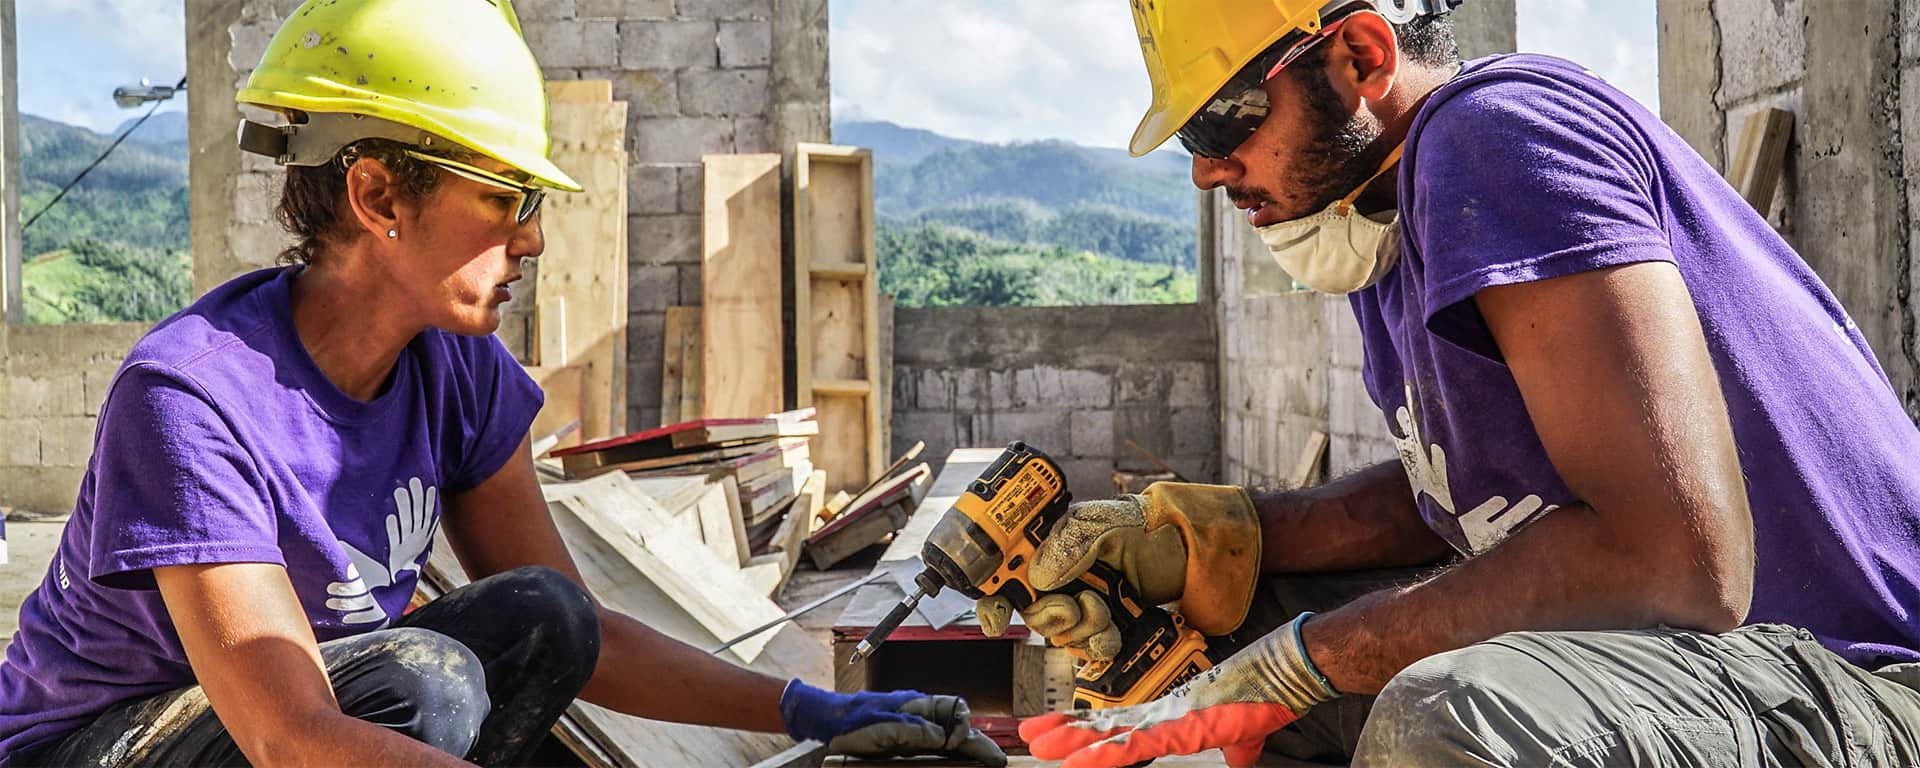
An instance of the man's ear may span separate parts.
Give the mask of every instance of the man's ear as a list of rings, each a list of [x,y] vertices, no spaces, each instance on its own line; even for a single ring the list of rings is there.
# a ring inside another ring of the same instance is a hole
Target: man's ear
[[[1333,71],[1330,73],[1338,87],[1361,99],[1378,102],[1391,91],[1400,66],[1397,36],[1390,22],[1377,13],[1359,12],[1348,18],[1337,32],[1334,49],[1329,56]]]
[[[379,239],[387,239],[387,233],[399,227],[402,181],[389,167],[377,159],[362,156],[347,169],[346,192],[349,205],[360,228]]]

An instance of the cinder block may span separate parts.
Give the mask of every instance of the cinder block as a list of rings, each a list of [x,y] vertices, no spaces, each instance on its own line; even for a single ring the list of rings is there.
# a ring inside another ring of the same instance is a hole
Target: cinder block
[[[1068,488],[1077,500],[1108,498],[1114,494],[1112,476],[1115,470],[1115,463],[1112,457],[1074,458],[1058,460]],[[1042,451],[1048,450],[1044,445],[1040,445]]]
[[[636,214],[676,214],[678,207],[678,167],[673,165],[651,164],[635,164],[628,168],[628,192],[629,212]]]
[[[7,466],[39,466],[42,462],[41,443],[42,439],[41,420],[29,418],[0,419],[0,462]]]
[[[735,116],[734,121],[735,151],[739,153],[767,153],[780,151],[774,142],[769,121],[764,118],[756,116]]]
[[[989,411],[1004,410],[1017,410],[1025,408],[1029,403],[1022,395],[1020,388],[1015,383],[1020,372],[1012,371],[988,371],[986,377],[985,399],[976,405],[976,409]]]
[[[1719,28],[1721,85],[1715,96],[1717,103],[1732,104],[1799,80],[1806,70],[1806,11],[1805,0],[1714,0],[1714,13]],[[1703,68],[1714,68],[1712,50],[1700,50],[1698,65]]]
[[[264,54],[271,39],[281,25],[277,19],[271,20],[264,19],[257,23],[251,23],[235,25],[229,28],[231,46],[228,56],[228,64],[237,72],[249,72],[258,65]]]
[[[670,70],[694,67],[714,67],[718,65],[717,24],[711,20],[677,20],[620,21],[620,66],[627,69]]]
[[[927,369],[918,371],[914,377],[916,389],[914,400],[921,408],[945,410],[951,408],[952,396],[952,387],[945,371]]]
[[[678,273],[680,287],[678,304],[682,306],[701,306],[704,302],[704,287],[702,279],[701,265],[696,264],[690,265],[681,264],[675,267]]]
[[[1169,373],[1171,381],[1165,402],[1174,408],[1204,406],[1211,406],[1216,400],[1218,395],[1215,383],[1215,369],[1212,364],[1203,362],[1179,362],[1172,365]]]
[[[95,419],[81,416],[52,417],[44,422],[41,437],[41,462],[48,466],[85,466],[91,453]]]
[[[701,166],[694,164],[679,167],[679,210],[683,213],[701,213],[704,205],[703,198],[704,191],[703,180],[703,172]]]
[[[893,416],[892,427],[892,455],[897,456],[903,453],[916,441],[926,441],[927,447],[922,455],[923,459],[935,457],[943,458],[957,447],[957,420],[953,412],[926,410],[896,410]]]
[[[1117,405],[1166,404],[1170,388],[1168,371],[1157,365],[1124,366],[1114,374],[1117,390]]]
[[[1125,441],[1130,439],[1146,451],[1163,458],[1173,454],[1172,425],[1170,412],[1165,407],[1127,407],[1116,410],[1116,423],[1113,437],[1116,456],[1124,447]]]
[[[678,11],[680,16],[688,18],[725,19],[768,18],[772,15],[772,0],[679,0]]]
[[[1045,450],[1059,450],[1048,446],[1060,446],[1071,440],[1068,411],[1018,411],[978,414],[972,415],[973,435],[976,446],[1001,446],[1016,440],[1025,440]]]
[[[516,14],[523,24],[538,21],[554,21],[574,18],[578,15],[576,11],[576,0],[517,0],[514,5]],[[595,0],[584,0],[589,3]]]
[[[1061,403],[1072,408],[1109,407],[1113,404],[1113,381],[1110,375],[1096,371],[1071,369],[1059,371],[1058,376],[1061,394]]]
[[[1084,410],[1070,413],[1070,454],[1079,457],[1112,457],[1118,442],[1115,438],[1115,416],[1112,410]]]
[[[582,69],[578,79],[610,81],[613,100],[628,102],[628,118],[679,116],[680,112],[676,79],[671,71],[658,70]]]
[[[964,414],[993,408],[989,388],[989,374],[985,370],[969,369],[950,369],[948,375],[952,383],[953,403],[955,411]]]
[[[724,68],[757,67],[769,66],[771,58],[771,24],[764,20],[748,21],[727,21],[719,23],[718,34],[718,47],[720,66]]]
[[[768,70],[764,68],[748,69],[687,69],[678,74],[680,99],[684,112],[689,115],[757,115],[765,112],[768,101]]]
[[[629,136],[633,161],[646,163],[697,163],[703,155],[732,153],[734,148],[733,122],[725,117],[675,117],[671,118],[637,118],[629,120]]]
[[[555,21],[522,21],[522,30],[530,48],[543,66],[584,68],[589,67],[615,67],[621,65],[619,25],[611,21],[570,20]]]
[[[629,265],[629,312],[657,312],[664,313],[667,308],[677,303],[679,291],[679,275],[676,267],[669,265]]]
[[[97,416],[99,409],[103,404],[118,372],[118,366],[104,367],[83,372],[84,406],[84,416]]]
[[[266,224],[275,222],[275,211],[285,176],[257,173],[243,173],[236,176],[233,198],[233,209],[234,221],[247,223]]]
[[[1198,456],[1217,453],[1219,438],[1219,426],[1213,410],[1209,407],[1173,408],[1170,422],[1172,455]]]
[[[628,221],[629,261],[634,264],[698,264],[701,260],[701,221],[698,216],[686,214],[630,216]]]
[[[576,0],[576,15],[582,18],[607,18],[621,20],[652,19],[664,19],[674,16],[673,0]]]

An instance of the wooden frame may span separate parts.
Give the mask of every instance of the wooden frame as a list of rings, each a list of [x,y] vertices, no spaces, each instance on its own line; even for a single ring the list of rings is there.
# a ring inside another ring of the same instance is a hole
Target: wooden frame
[[[863,488],[886,466],[888,441],[881,371],[890,364],[880,354],[877,258],[873,204],[873,160],[870,150],[800,142],[796,147],[793,196],[795,252],[794,282],[797,407],[817,407],[822,436],[814,446],[815,464],[828,473],[830,492]]]
[[[1792,112],[1767,106],[1751,114],[1743,122],[1737,146],[1732,155],[1727,180],[1764,218],[1769,214],[1783,168],[1795,118]]]

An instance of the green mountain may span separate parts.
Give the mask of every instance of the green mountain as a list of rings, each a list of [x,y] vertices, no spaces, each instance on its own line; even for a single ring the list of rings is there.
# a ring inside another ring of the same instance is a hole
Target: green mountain
[[[158,115],[120,146],[52,208],[47,207],[57,194],[112,143],[113,137],[30,115],[21,115],[22,221],[23,258],[22,285],[26,314],[30,323],[156,321],[185,305],[190,295],[190,262],[187,151],[185,141],[135,141],[149,129],[169,124]]]
[[[967,304],[1094,304],[1192,300],[1194,280],[1196,201],[1186,156],[1166,150],[1135,160],[1123,150],[1085,147],[1059,141],[995,144],[953,138],[888,122],[841,122],[834,126],[836,142],[875,150],[875,192],[883,273],[896,269],[907,275],[953,259],[978,260],[1006,273],[977,285],[961,274],[952,283],[920,283],[906,276],[893,280],[903,306]],[[1046,281],[1023,290],[1011,287],[1015,278]],[[925,285],[948,285],[952,296]],[[1041,267],[1056,261],[1072,267]]]

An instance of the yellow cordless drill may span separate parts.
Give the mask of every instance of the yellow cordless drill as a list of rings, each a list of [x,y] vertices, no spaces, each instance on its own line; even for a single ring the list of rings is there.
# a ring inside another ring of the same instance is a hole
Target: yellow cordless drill
[[[851,659],[856,662],[868,655],[909,615],[919,600],[948,587],[976,600],[991,596],[1005,597],[1016,610],[1024,610],[1039,597],[1027,573],[1037,547],[1072,501],[1060,469],[1049,457],[1022,442],[1014,442],[967,489],[931,531],[921,552],[926,569],[915,578],[917,588],[860,641]],[[1122,639],[1121,649],[1111,661],[1091,661],[1083,651],[1074,650],[1083,663],[1077,668],[1074,707],[1096,709],[1149,702],[1210,667],[1205,639],[1178,616],[1153,605],[1143,604],[1137,590],[1116,570],[1098,561],[1084,576],[1054,592],[1073,595],[1090,589],[1103,598]]]

